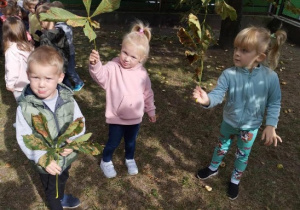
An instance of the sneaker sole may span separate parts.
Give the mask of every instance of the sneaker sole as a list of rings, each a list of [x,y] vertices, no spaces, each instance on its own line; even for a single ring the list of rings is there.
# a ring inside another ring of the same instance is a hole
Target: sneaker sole
[[[198,176],[198,175],[197,173],[197,178],[201,180],[205,180],[213,176],[216,176],[218,174],[218,170],[216,173],[212,174],[205,178],[202,178]]]
[[[80,206],[80,204],[76,205],[78,206],[70,207],[63,207],[63,209],[72,209],[76,208]]]
[[[117,174],[116,174],[112,176],[107,176],[104,172],[104,171],[100,165],[100,168],[106,178],[112,178],[116,177]]]
[[[237,199],[238,196],[237,196],[234,198],[232,198],[228,196],[228,198],[231,200],[233,200]]]

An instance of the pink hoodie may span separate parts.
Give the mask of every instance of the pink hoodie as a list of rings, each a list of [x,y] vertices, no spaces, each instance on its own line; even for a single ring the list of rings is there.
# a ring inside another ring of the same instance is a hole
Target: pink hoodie
[[[16,43],[12,43],[9,48],[5,51],[5,77],[6,87],[10,88],[14,88],[15,91],[22,91],[23,89],[29,82],[27,74],[27,59],[30,53],[31,52],[23,51],[19,50]]]
[[[151,82],[146,70],[141,64],[139,64],[133,68],[129,69],[124,69],[120,63],[119,58],[115,58],[105,65],[102,65],[101,61],[94,65],[90,65],[89,70],[92,77],[106,92],[106,122],[109,124],[115,124],[132,125],[141,123],[145,111],[150,116],[155,116],[154,95],[151,86]]]

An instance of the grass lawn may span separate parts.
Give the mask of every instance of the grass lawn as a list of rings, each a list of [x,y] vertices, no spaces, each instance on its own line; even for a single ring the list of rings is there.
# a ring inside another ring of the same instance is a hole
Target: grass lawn
[[[233,202],[226,197],[227,184],[230,178],[234,160],[235,143],[224,160],[226,167],[220,168],[219,175],[204,182],[195,178],[195,174],[199,168],[205,167],[210,161],[217,139],[222,118],[222,104],[210,110],[202,109],[192,98],[192,93],[196,84],[192,78],[193,70],[184,57],[184,49],[176,37],[177,28],[153,28],[153,37],[151,44],[150,56],[146,66],[149,72],[154,92],[158,118],[157,123],[151,125],[145,115],[137,140],[136,159],[139,169],[139,175],[129,177],[124,161],[124,143],[116,150],[113,159],[118,175],[113,179],[106,179],[99,167],[100,156],[90,156],[80,155],[78,160],[72,165],[66,191],[80,198],[82,205],[77,209],[269,209],[300,209],[300,146],[299,142],[300,128],[300,90],[299,86],[300,74],[300,47],[287,42],[283,48],[281,61],[277,70],[280,79],[282,91],[282,109],[277,133],[283,138],[283,143],[276,148],[272,146],[266,148],[260,140],[261,130],[251,152],[248,167],[242,178],[239,197]],[[39,177],[19,147],[15,138],[15,130],[12,125],[15,121],[15,111],[17,106],[11,93],[6,91],[4,79],[4,57],[1,57],[0,64],[1,71],[0,94],[0,209],[47,209]],[[81,29],[75,29],[75,39],[77,70],[86,83],[80,92],[75,92],[75,97],[86,119],[87,132],[93,132],[92,139],[104,145],[107,139],[108,128],[105,122],[105,93],[91,78],[88,72],[88,57],[93,47],[83,35]],[[218,77],[223,69],[232,65],[232,50],[208,49],[203,78],[203,84],[209,92],[215,85]],[[118,55],[123,34],[129,27],[103,25],[98,33],[97,43],[102,61],[106,62]],[[213,191],[206,191],[205,185],[211,186]],[[284,168],[278,169],[277,164],[282,164]]]

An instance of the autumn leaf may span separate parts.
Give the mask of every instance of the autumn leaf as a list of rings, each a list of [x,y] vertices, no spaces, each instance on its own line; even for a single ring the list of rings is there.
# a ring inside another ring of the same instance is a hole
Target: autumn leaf
[[[192,38],[189,34],[185,29],[181,27],[177,33],[177,35],[181,44],[184,44],[186,46],[190,46],[196,48],[196,46]]]
[[[224,0],[218,0],[220,1],[216,1],[215,6],[215,11],[217,14],[221,16],[222,20],[226,19],[228,16],[232,21],[237,19],[237,17],[236,10],[225,2]]]

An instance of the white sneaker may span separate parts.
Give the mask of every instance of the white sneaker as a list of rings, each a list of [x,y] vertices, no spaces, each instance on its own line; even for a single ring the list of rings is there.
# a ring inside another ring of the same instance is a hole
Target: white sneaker
[[[105,161],[101,160],[100,167],[102,170],[104,174],[107,178],[111,178],[116,177],[117,174],[114,168],[114,166],[112,162],[113,161],[107,162],[103,162]]]
[[[136,163],[134,159],[130,159],[130,160],[125,159],[125,163],[128,169],[128,174],[133,175],[134,175],[138,174],[138,169]]]

